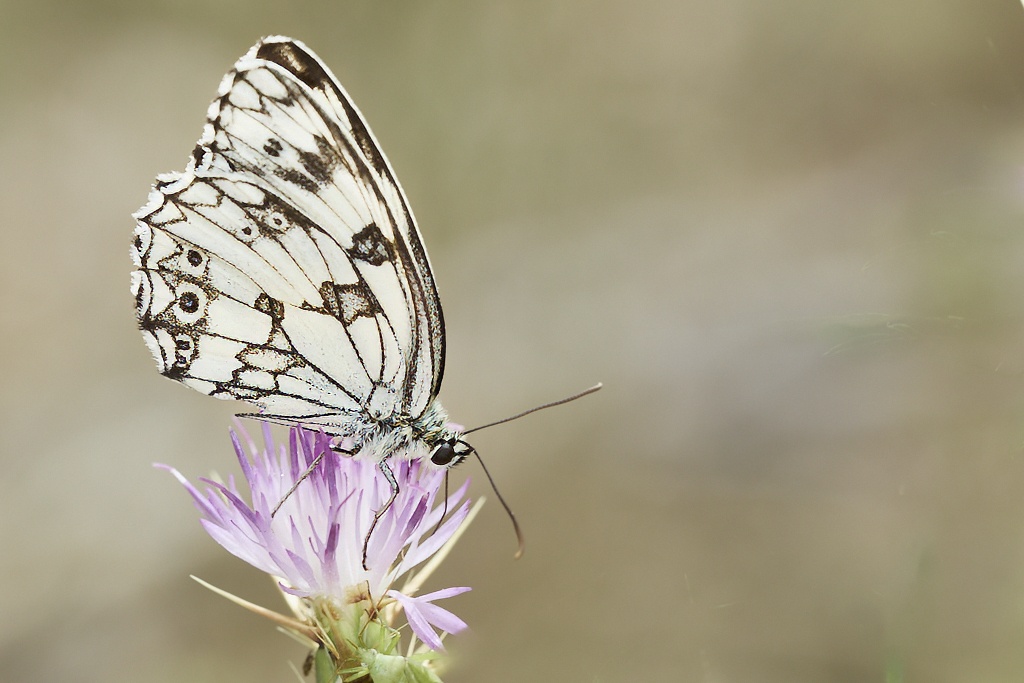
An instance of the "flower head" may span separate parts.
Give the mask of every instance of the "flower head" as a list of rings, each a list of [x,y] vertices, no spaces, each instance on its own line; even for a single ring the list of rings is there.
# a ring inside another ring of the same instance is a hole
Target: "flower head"
[[[330,436],[292,427],[287,447],[275,445],[268,426],[263,424],[264,447],[259,448],[241,428],[231,438],[250,494],[248,503],[231,476],[225,484],[204,478],[205,491],[201,491],[173,468],[166,467],[188,490],[201,514],[201,523],[210,535],[228,551],[274,577],[301,622],[333,659],[337,670],[365,670],[371,659],[396,655],[399,633],[390,625],[402,609],[413,633],[432,650],[443,649],[436,630],[452,633],[465,629],[465,622],[432,602],[464,592],[470,588],[450,588],[418,597],[414,595],[424,576],[406,577],[405,585],[396,589],[396,582],[436,554],[457,532],[470,513],[465,484],[444,502],[435,501],[446,472],[422,464],[419,460],[392,459],[390,466],[399,489],[393,503],[383,510],[393,490],[376,461],[349,458],[331,451]],[[288,496],[290,489],[319,457],[319,463]],[[380,516],[368,540],[366,536],[378,511]],[[363,567],[364,542],[367,568]]]

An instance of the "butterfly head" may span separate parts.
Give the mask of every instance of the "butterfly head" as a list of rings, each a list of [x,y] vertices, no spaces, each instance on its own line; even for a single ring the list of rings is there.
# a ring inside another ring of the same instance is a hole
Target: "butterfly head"
[[[430,454],[430,461],[436,466],[448,468],[452,467],[463,461],[467,457],[474,452],[473,447],[466,442],[456,437],[450,437],[439,442],[433,449]]]

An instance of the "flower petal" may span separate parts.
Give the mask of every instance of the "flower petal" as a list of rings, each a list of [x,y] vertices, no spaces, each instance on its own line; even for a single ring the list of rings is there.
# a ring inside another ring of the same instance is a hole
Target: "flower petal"
[[[387,595],[398,601],[405,611],[408,623],[418,638],[434,650],[444,650],[440,637],[434,632],[434,627],[449,633],[457,633],[467,629],[467,624],[449,611],[432,603],[431,601],[460,594],[471,589],[467,587],[457,587],[443,590],[417,597],[407,596],[395,590],[388,590]]]

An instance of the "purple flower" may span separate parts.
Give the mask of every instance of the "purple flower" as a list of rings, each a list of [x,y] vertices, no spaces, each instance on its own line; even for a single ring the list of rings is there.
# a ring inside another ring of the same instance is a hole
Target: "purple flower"
[[[401,590],[394,587],[397,581],[437,553],[454,535],[469,513],[469,502],[465,497],[468,481],[446,500],[434,504],[446,472],[420,462],[393,457],[388,461],[400,489],[393,503],[380,517],[366,547],[367,569],[363,569],[364,541],[374,517],[391,496],[391,487],[375,461],[349,458],[330,450],[330,436],[292,427],[288,446],[274,444],[269,426],[263,424],[264,448],[259,448],[241,428],[231,438],[252,500],[247,503],[232,477],[225,484],[202,478],[207,487],[202,492],[176,470],[165,466],[188,490],[201,514],[201,523],[210,535],[229,552],[275,577],[301,620],[311,624],[331,642],[321,641],[328,649],[355,652],[368,648],[383,652],[378,641],[369,645],[361,641],[368,622],[381,622],[382,615],[393,616],[401,605],[412,632],[433,650],[443,649],[435,629],[451,633],[465,629],[465,623],[432,601],[466,592],[470,588],[449,588],[418,597],[413,595],[423,577],[409,577]],[[321,462],[285,500],[275,515],[270,515],[292,486],[321,454]]]

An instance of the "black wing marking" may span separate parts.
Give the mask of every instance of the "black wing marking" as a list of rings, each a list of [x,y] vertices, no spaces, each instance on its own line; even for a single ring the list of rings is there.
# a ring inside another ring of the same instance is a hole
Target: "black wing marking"
[[[162,176],[137,218],[133,281],[140,325],[162,373],[207,394],[250,401],[279,418],[323,418],[336,415],[329,423],[360,422],[395,414],[419,418],[435,399],[443,373],[444,349],[443,317],[425,250],[403,194],[387,162],[354,105],[323,64],[298,42],[270,37],[253,48],[223,80],[219,98],[211,105],[208,125],[185,173]]]
[[[388,163],[357,109],[323,63],[300,43],[282,38],[267,38],[238,63],[221,86],[221,97],[210,106],[210,122],[200,146],[200,166],[221,167],[254,175],[342,243],[351,246],[350,261],[376,294],[397,334],[403,357],[404,369],[388,386],[398,399],[397,412],[420,416],[437,394],[443,373],[444,351],[443,318],[427,255],[405,198]],[[402,287],[401,293],[375,280],[379,264],[391,259]]]

